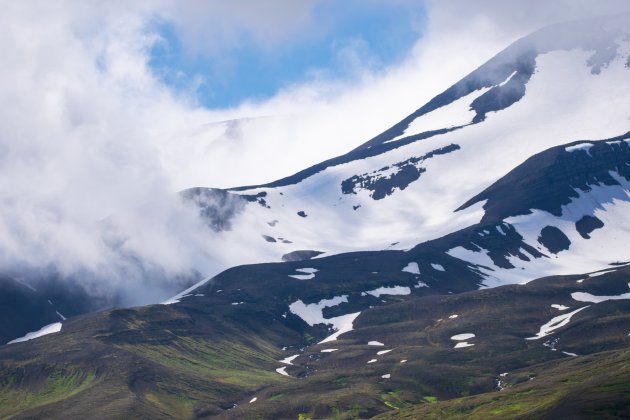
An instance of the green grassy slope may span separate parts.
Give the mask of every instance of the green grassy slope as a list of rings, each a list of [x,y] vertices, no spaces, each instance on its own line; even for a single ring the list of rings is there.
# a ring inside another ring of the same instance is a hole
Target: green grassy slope
[[[576,314],[567,325],[541,340],[528,340],[549,320],[562,313],[551,304],[569,305],[568,312],[590,304],[572,300],[571,292],[582,291],[600,295],[617,295],[627,290],[630,269],[624,268],[598,277],[567,276],[542,279],[526,284],[448,295],[382,297],[382,305],[364,309],[354,324],[355,329],[329,344],[316,343],[330,331],[310,327],[287,313],[286,299],[278,289],[275,302],[246,300],[235,306],[232,292],[204,293],[183,299],[181,303],[110,311],[65,321],[61,332],[28,342],[0,347],[0,418],[115,418],[304,418],[366,418],[380,415],[405,418],[444,417],[533,417],[626,416],[630,398],[630,300],[618,300],[593,304]],[[452,335],[474,333],[470,347],[456,348]],[[288,377],[275,372],[281,365],[278,360],[298,354],[292,365],[285,365]],[[384,346],[367,345],[372,341],[380,341]]]

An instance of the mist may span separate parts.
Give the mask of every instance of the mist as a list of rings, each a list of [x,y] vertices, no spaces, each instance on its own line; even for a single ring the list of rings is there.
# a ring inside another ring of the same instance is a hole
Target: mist
[[[316,76],[286,87],[269,99],[246,102],[232,109],[205,109],[198,104],[194,91],[175,91],[161,83],[149,66],[151,46],[164,41],[149,26],[157,18],[175,23],[185,48],[217,55],[236,47],[244,35],[258,41],[262,48],[273,48],[314,22],[312,2],[277,1],[274,6],[258,6],[237,2],[136,2],[132,6],[120,1],[106,3],[26,1],[3,3],[0,40],[3,62],[0,73],[0,272],[24,278],[34,285],[51,275],[83,287],[87,293],[117,305],[134,305],[160,301],[203,276],[228,268],[234,250],[213,248],[220,230],[205,218],[198,204],[184,199],[179,191],[193,187],[230,187],[268,182],[354,148],[403,118],[515,40],[544,25],[560,21],[621,12],[629,8],[624,1],[593,2],[585,1],[536,2],[484,1],[427,1],[427,22],[406,59],[378,71],[362,64],[364,57],[345,51],[355,69],[351,82]],[[221,211],[238,218],[240,201],[221,201]]]

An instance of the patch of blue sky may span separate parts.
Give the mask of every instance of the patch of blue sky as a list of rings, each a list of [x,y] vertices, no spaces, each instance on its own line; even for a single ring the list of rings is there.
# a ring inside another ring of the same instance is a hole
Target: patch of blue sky
[[[348,0],[344,1],[324,1],[316,4],[311,21],[303,30],[269,46],[261,46],[260,41],[243,36],[233,45],[226,45],[209,53],[202,48],[189,49],[184,48],[173,25],[167,21],[154,21],[151,28],[159,34],[162,40],[154,45],[150,52],[149,66],[155,75],[164,83],[175,90],[193,95],[200,105],[209,108],[224,108],[236,106],[242,102],[263,100],[292,85],[317,80],[345,81],[350,82],[361,75],[362,71],[378,72],[403,60],[420,36],[425,17],[424,10],[419,2],[368,0]]]

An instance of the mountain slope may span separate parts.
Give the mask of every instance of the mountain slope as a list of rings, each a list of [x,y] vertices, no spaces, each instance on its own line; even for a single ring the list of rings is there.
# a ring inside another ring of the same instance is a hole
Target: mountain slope
[[[235,290],[221,291],[207,289],[176,304],[110,311],[66,321],[61,332],[29,342],[0,347],[2,416],[61,418],[89,411],[94,418],[128,416],[160,418],[221,416],[228,418],[296,418],[300,413],[312,418],[369,416],[424,402],[497,392],[498,385],[508,388],[535,376],[545,377],[546,363],[562,364],[564,359],[598,360],[600,352],[628,348],[629,293],[630,268],[622,267],[600,273],[540,279],[523,286],[517,285],[451,295],[413,296],[381,295],[388,303],[364,309],[355,322],[355,330],[342,335],[336,340],[318,344],[329,332],[316,326],[310,327],[291,314],[286,318],[264,299],[242,297],[243,304],[233,305]],[[625,380],[626,370],[612,370],[605,365],[598,368],[612,375],[606,379],[611,384]],[[550,328],[546,337],[537,338],[544,326],[557,316],[568,316],[570,321]],[[610,297],[600,303],[582,302],[587,295]],[[277,298],[291,300],[292,291],[286,290]],[[625,294],[625,300],[611,298]],[[622,351],[616,357],[628,357]]]
[[[268,185],[227,190],[196,188],[182,192],[215,232],[217,268],[201,282],[160,305],[110,310],[61,321],[61,330],[30,341],[0,347],[0,416],[21,418],[74,416],[172,418],[363,418],[381,415],[414,416],[539,416],[596,414],[622,417],[627,414],[630,295],[629,215],[630,205],[630,55],[629,15],[553,26],[518,41],[390,129],[347,154]],[[33,297],[37,309],[27,325],[50,321],[51,310],[41,310],[44,292]],[[27,313],[31,303],[16,303],[15,313]],[[7,322],[2,333],[17,334]],[[592,393],[577,404],[580,392]],[[593,380],[578,385],[588,374]]]
[[[466,200],[476,195],[525,160],[552,147],[584,139],[611,139],[630,131],[630,121],[627,109],[630,42],[628,37],[629,15],[553,26],[533,34],[515,43],[383,134],[347,154],[322,163],[292,176],[264,186],[233,188],[229,193],[247,196],[250,202],[231,218],[231,230],[222,232],[216,239],[223,249],[247,246],[246,252],[217,256],[227,267],[245,263],[281,260],[283,256],[300,250],[331,254],[363,250],[408,249],[419,243],[440,237],[477,223],[485,214],[478,206],[461,207]]]

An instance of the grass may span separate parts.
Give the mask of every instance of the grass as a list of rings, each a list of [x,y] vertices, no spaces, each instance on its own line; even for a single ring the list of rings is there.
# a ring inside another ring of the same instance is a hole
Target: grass
[[[159,407],[163,411],[168,413],[176,418],[192,418],[194,413],[194,408],[198,401],[195,399],[182,395],[175,395],[163,392],[149,392],[144,395],[147,401]]]
[[[17,387],[11,378],[4,386],[0,388],[0,418],[7,419],[28,409],[34,408],[57,402],[75,395],[93,386],[99,381],[93,372],[86,372],[79,369],[73,370],[53,371],[43,383],[36,389],[30,390],[23,387]]]
[[[427,404],[422,404],[403,410],[383,414],[378,418],[460,418],[475,419],[498,418],[503,419],[541,417],[547,415],[553,410],[558,410],[567,417],[592,410],[606,414],[614,413],[621,418],[628,414],[628,394],[630,394],[630,350],[621,350],[592,356],[582,361],[574,359],[560,363],[550,368],[545,365],[539,366],[539,373],[534,381],[515,385],[509,389],[499,392],[486,393],[471,397],[459,398]],[[575,369],[575,363],[580,363],[581,369]]]
[[[287,380],[284,376],[278,374],[271,369],[260,367],[278,362],[268,356],[245,345],[233,342],[216,342],[182,337],[174,342],[164,345],[160,344],[154,345],[143,344],[139,345],[123,345],[124,349],[150,360],[171,370],[211,381],[215,381],[241,388],[252,389],[263,385],[283,382]]]

